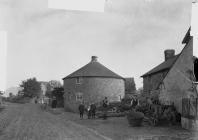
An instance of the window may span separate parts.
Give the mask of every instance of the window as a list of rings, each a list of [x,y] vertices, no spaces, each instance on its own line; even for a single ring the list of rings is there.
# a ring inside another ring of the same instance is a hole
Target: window
[[[76,101],[82,101],[83,99],[83,94],[81,93],[77,93],[76,96]]]
[[[81,84],[82,80],[82,78],[78,77],[77,76],[76,83],[77,84]]]

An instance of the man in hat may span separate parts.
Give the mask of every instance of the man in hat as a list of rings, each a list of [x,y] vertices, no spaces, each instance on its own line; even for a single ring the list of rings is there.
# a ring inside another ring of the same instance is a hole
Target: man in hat
[[[85,107],[83,103],[81,102],[78,109],[79,109],[80,117],[80,119],[83,119],[84,111],[85,111]]]
[[[104,108],[103,114],[103,118],[104,120],[107,119],[107,114],[108,104],[108,100],[106,96],[105,99],[103,101],[103,110]]]
[[[93,102],[91,105],[91,115],[92,119],[95,118],[96,110],[96,106]]]

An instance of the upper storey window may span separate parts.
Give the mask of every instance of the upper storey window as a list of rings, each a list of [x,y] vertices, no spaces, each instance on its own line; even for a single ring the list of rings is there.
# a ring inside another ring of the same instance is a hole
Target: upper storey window
[[[79,93],[81,92],[77,93],[76,94],[76,101],[83,101],[83,93]]]
[[[81,84],[82,82],[82,78],[78,77],[76,79],[76,84]]]

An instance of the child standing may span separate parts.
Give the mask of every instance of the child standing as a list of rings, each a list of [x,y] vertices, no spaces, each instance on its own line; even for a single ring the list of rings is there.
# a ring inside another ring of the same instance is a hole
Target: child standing
[[[91,114],[91,106],[89,105],[87,109],[88,120],[89,118],[90,120]]]

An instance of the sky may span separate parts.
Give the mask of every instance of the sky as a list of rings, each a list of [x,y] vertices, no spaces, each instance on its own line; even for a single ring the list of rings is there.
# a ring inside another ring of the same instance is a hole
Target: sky
[[[198,15],[198,2],[197,0],[195,0],[197,3],[192,5],[192,9],[191,20],[191,33],[194,38],[193,43],[194,47],[193,50],[194,48],[193,52],[193,55],[197,57],[198,57],[198,17],[197,19]]]
[[[57,5],[64,5],[59,3],[55,5],[52,0],[48,8],[48,0],[0,0],[0,24],[1,36],[7,37],[6,49],[6,83],[5,88],[19,85],[21,81],[32,77],[36,77],[40,81],[58,80],[62,82],[62,78],[68,75],[91,61],[91,56],[94,55],[98,56],[98,61],[116,73],[124,77],[135,77],[136,87],[142,87],[142,75],[163,61],[164,61],[164,49],[175,49],[178,54],[183,48],[181,42],[190,25],[191,17],[191,0],[112,0],[105,0],[103,8],[101,2],[95,12],[90,4],[91,8],[85,11],[82,6],[80,11],[70,9],[66,10],[62,7],[58,8]]]
[[[8,49],[4,46],[7,46],[7,41],[6,43],[7,37],[7,32],[5,31],[0,31],[0,78],[1,76],[0,85],[0,91],[4,91],[6,86],[6,81],[5,83],[6,79],[6,53],[7,55],[6,49]]]

